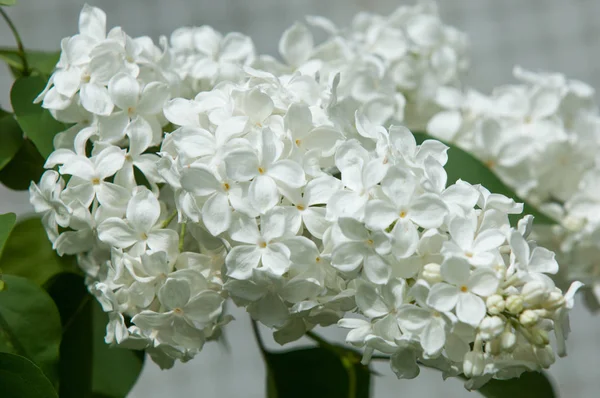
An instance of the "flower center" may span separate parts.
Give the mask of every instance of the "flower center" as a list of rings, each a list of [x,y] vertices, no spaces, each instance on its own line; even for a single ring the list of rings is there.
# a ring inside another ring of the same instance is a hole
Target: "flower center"
[[[472,258],[473,257],[473,253],[471,252],[465,252],[465,256],[469,258]]]
[[[296,145],[299,146],[301,145],[301,141],[300,139],[296,139],[295,142]]]
[[[223,183],[223,188],[226,192],[227,191],[230,189],[230,185],[227,183]]]
[[[182,315],[183,314],[183,310],[180,308],[177,308],[173,309],[173,312],[178,315]]]
[[[148,235],[144,232],[142,232],[141,235],[140,234],[142,240],[146,240],[148,239]]]
[[[264,174],[265,171],[263,167],[258,167],[258,170],[259,174],[262,174],[260,175]]]
[[[369,246],[373,246],[374,245],[374,241],[371,239],[367,239],[365,243]]]
[[[406,211],[402,211],[399,213],[399,217],[401,218],[405,218],[407,214]]]
[[[99,185],[100,183],[100,178],[93,178],[92,181],[91,181],[93,185]]]
[[[91,81],[91,77],[90,75],[86,73],[87,74],[85,74],[81,77],[81,81],[84,83],[89,83]]]
[[[297,207],[296,208],[301,211],[305,210],[305,207],[303,205],[299,204],[295,206]]]
[[[316,264],[317,263],[321,262],[321,259],[318,255],[315,259]]]
[[[467,286],[463,285],[460,288],[461,292],[466,293],[468,290]]]
[[[261,248],[265,248],[267,247],[267,243],[264,241],[260,241],[258,244],[259,247]]]

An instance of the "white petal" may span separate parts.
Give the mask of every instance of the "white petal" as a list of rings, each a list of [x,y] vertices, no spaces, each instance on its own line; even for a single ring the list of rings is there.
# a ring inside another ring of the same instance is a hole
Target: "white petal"
[[[181,187],[185,190],[199,196],[207,196],[212,194],[219,189],[221,185],[208,166],[199,164],[195,164],[188,168],[184,168],[181,173]]]
[[[106,116],[110,115],[114,107],[113,103],[106,88],[92,83],[83,84],[80,90],[80,98],[82,106],[88,111],[96,115],[102,116]]]
[[[488,268],[479,268],[473,271],[469,279],[468,286],[469,291],[481,296],[486,297],[496,293],[499,286],[499,281],[495,273],[492,269]]]
[[[259,88],[254,88],[245,95],[243,97],[243,108],[246,115],[255,123],[261,123],[270,116],[274,108],[274,103],[270,96],[261,91]]]
[[[95,185],[95,190],[98,201],[102,206],[106,206],[113,209],[124,209],[128,202],[131,196],[131,191],[125,187],[111,183],[103,182],[99,185]]]
[[[110,245],[120,248],[126,248],[132,245],[138,241],[140,237],[135,232],[125,221],[119,218],[113,217],[107,219],[100,224],[97,229],[98,231],[98,238],[102,241]]]
[[[347,217],[340,217],[338,221],[339,225],[341,231],[348,239],[359,242],[364,242],[370,239],[368,232],[364,225],[359,221],[353,218]]]
[[[125,133],[129,138],[129,153],[134,156],[142,154],[150,145],[152,140],[152,129],[149,123],[141,116],[137,116],[126,126]]]
[[[176,255],[178,248],[177,249],[179,235],[174,230],[166,229],[162,229],[153,231],[148,234],[147,244],[150,249],[154,252],[165,252],[170,258]]]
[[[251,182],[249,189],[249,197],[250,203],[255,210],[263,214],[274,207],[278,203],[280,198],[275,181],[270,176],[260,175]]]
[[[136,79],[130,75],[122,72],[112,77],[108,85],[108,92],[113,103],[121,109],[126,111],[130,108],[134,109],[137,106],[141,89],[140,90],[140,85]]]
[[[456,314],[459,320],[470,325],[475,327],[478,326],[481,321],[484,317],[486,312],[486,308],[485,304],[481,298],[471,293],[460,293],[456,307]]]
[[[398,322],[403,331],[415,334],[418,334],[429,324],[432,317],[431,311],[419,307],[411,304],[407,304],[400,307],[397,311]]]
[[[139,102],[136,108],[136,112],[146,115],[153,115],[161,113],[163,106],[168,99],[170,94],[169,92],[169,88],[166,84],[158,82],[150,82],[143,88]]]
[[[418,232],[416,226],[411,221],[403,219],[399,219],[394,227],[392,231],[393,242],[392,243],[392,254],[398,259],[403,259],[412,256],[415,252],[418,246],[419,240]]]
[[[305,175],[301,166],[297,163],[287,159],[278,161],[271,165],[268,170],[268,175],[274,179],[287,185],[292,188],[298,188],[304,186],[306,183]]]
[[[332,266],[343,272],[352,272],[359,268],[363,261],[364,255],[361,248],[354,242],[347,242],[338,246],[333,250],[331,262]]]
[[[305,210],[301,213],[303,222],[306,227],[311,234],[318,239],[322,239],[324,234],[327,229],[332,224],[326,218],[326,209],[318,207],[313,207]]]
[[[460,111],[451,110],[449,111],[443,111],[438,113],[429,120],[426,128],[428,133],[435,137],[448,142],[452,142],[462,125],[463,120]]]
[[[220,61],[227,61],[235,63],[242,61],[254,53],[254,46],[251,38],[236,32],[231,32],[226,35],[221,42],[220,57]]]
[[[202,219],[205,225],[205,226],[212,235],[217,236],[228,229],[231,223],[231,209],[226,195],[217,193],[211,196],[205,203],[202,209]]]
[[[428,324],[423,331],[421,335],[421,344],[426,354],[432,356],[438,354],[444,346],[446,337],[445,330],[445,323],[441,317],[437,318],[433,318]]]
[[[197,104],[193,101],[181,98],[176,98],[168,102],[163,109],[165,117],[172,123],[179,126],[199,126],[199,112]]]
[[[475,233],[475,229],[470,220],[459,218],[454,218],[450,223],[449,227],[449,231],[452,238],[461,249],[466,250],[471,250]]]
[[[361,282],[358,286],[355,298],[358,307],[364,315],[370,318],[375,318],[383,316],[389,313],[390,310],[378,292],[376,286],[367,282]]]
[[[331,198],[334,193],[342,189],[341,181],[328,175],[325,175],[309,181],[304,190],[304,198],[308,207],[317,204],[326,204]]]
[[[390,361],[390,365],[392,370],[396,375],[400,379],[412,379],[418,376],[420,372],[420,369],[417,363],[417,356],[416,352],[412,349],[408,347],[400,347],[391,357]]]
[[[414,201],[412,203],[409,212],[410,219],[418,225],[424,228],[430,229],[431,228],[438,228],[443,222],[448,211],[446,205],[438,196],[431,194],[423,194]]]
[[[433,285],[431,289],[427,298],[427,304],[433,308],[441,312],[447,312],[452,310],[455,306],[457,302],[459,293],[457,287],[449,285],[445,283],[439,283],[434,285]]]
[[[98,40],[103,40],[106,36],[106,14],[101,9],[85,4],[79,16],[79,32],[85,35]]]
[[[373,253],[365,256],[364,261],[363,271],[367,279],[374,283],[379,284],[384,284],[388,282],[391,275],[391,268],[390,264],[386,261],[379,255]]]
[[[140,189],[131,199],[127,207],[126,215],[127,219],[136,230],[141,233],[142,232],[148,233],[157,222],[160,216],[160,206],[159,202],[152,192],[147,189]]]
[[[237,150],[229,153],[225,158],[226,171],[228,177],[236,181],[248,181],[258,174],[259,163],[255,152],[248,150]]]
[[[475,252],[490,251],[496,249],[500,246],[506,241],[506,237],[504,233],[497,229],[488,229],[477,234],[477,236],[473,244],[473,249]]]
[[[261,252],[256,246],[236,246],[228,254],[226,258],[227,275],[236,279],[248,279],[251,277],[253,269],[257,268],[261,257]]]
[[[529,263],[530,257],[530,250],[529,246],[521,234],[517,230],[513,230],[510,236],[509,241],[510,246],[513,254],[522,267],[526,267]]]
[[[99,154],[92,158],[93,162],[94,161],[96,172],[101,179],[104,179],[115,174],[119,169],[121,169],[125,161],[125,154],[124,150],[114,146],[112,146],[102,150]]]
[[[269,271],[272,275],[280,276],[289,270],[290,262],[290,251],[286,246],[280,243],[270,243],[263,252],[262,257],[262,267]]]
[[[470,274],[470,265],[467,260],[461,257],[451,257],[444,260],[441,267],[441,274],[445,281],[450,283],[459,287],[467,284]]]
[[[553,274],[557,273],[559,269],[559,266],[555,259],[555,254],[547,249],[542,247],[537,247],[533,249],[533,250],[529,264],[529,270],[535,272]]]
[[[382,230],[388,228],[392,223],[394,221],[399,218],[399,214],[396,208],[386,201],[378,200],[372,200],[366,203],[364,219],[366,225],[371,229],[376,230]]]
[[[312,35],[306,26],[296,22],[292,27],[288,28],[283,34],[279,43],[279,51],[285,61],[291,66],[299,66],[309,58],[313,48],[313,39]]]
[[[168,310],[172,310],[176,308],[182,308],[187,304],[190,298],[190,287],[188,281],[172,278],[168,278],[162,287],[158,291],[158,297],[160,301]]]
[[[202,324],[206,324],[217,320],[221,314],[224,300],[218,293],[214,291],[206,290],[191,299],[184,309],[185,316],[195,322]]]

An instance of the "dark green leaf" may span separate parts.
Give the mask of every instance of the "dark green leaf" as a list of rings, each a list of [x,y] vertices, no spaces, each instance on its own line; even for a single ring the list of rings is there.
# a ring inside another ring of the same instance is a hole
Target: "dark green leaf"
[[[519,197],[516,193],[505,184],[484,164],[470,154],[451,144],[443,142],[450,148],[448,152],[449,160],[445,167],[448,175],[448,184],[454,184],[459,178],[472,184],[481,184],[491,192],[501,194],[513,199],[518,202],[524,203],[524,209],[523,214],[530,214],[534,216],[536,224],[556,224],[556,222]],[[417,143],[421,143],[428,139],[437,139],[426,134],[422,133],[414,133]],[[510,218],[513,221],[519,220],[520,216]]]
[[[76,269],[74,258],[70,256],[59,257],[53,249],[45,230],[39,218],[31,218],[22,221],[16,224],[5,245],[4,252],[0,258],[0,267],[4,273],[21,276],[31,280],[38,285],[42,285],[53,276],[64,271],[75,271]]]
[[[54,150],[53,143],[53,139],[56,133],[66,130],[66,126],[53,118],[49,111],[45,109],[39,104],[32,103],[38,95],[43,91],[46,85],[46,79],[39,76],[30,76],[17,79],[12,86],[10,96],[12,105],[16,118],[24,133],[35,145],[45,159]]]
[[[358,356],[350,358],[350,356],[342,357],[330,350],[319,347],[312,347],[276,353],[272,352],[265,354],[268,366],[267,385],[268,398],[303,398],[307,397],[316,398],[345,398],[349,397],[362,398],[369,397],[370,383],[370,373],[368,367],[360,364]]]
[[[487,398],[553,398],[557,396],[551,382],[545,373],[541,372],[525,372],[518,378],[506,380],[491,380],[478,390],[480,394]]]
[[[139,352],[120,348],[112,348],[104,342],[108,317],[102,310],[99,304],[85,289],[83,277],[73,274],[60,274],[47,283],[47,288],[59,308],[65,332],[61,346],[61,362],[60,367],[61,379],[60,390],[61,398],[78,397],[125,397],[135,383],[143,366],[144,358]]]
[[[0,215],[0,259],[2,254],[5,244],[13,228],[16,221],[16,215],[13,213],[9,213]]]
[[[51,383],[45,376],[41,370],[35,364],[24,357],[7,353],[0,353],[0,393],[3,398],[59,398]]]
[[[62,331],[59,313],[50,296],[43,290],[32,282],[24,278],[11,275],[2,275],[5,284],[4,288],[0,293],[0,351],[17,354],[26,357],[38,365],[49,379],[55,384],[59,381],[57,369],[59,356],[59,349]]]
[[[48,77],[53,71],[60,57],[60,52],[55,52],[35,51],[29,50],[25,52],[29,68],[34,72]],[[7,63],[12,68],[13,74],[17,77],[23,76],[23,67],[22,60],[16,48],[0,48],[0,59]]]
[[[12,115],[8,115],[4,116],[0,116],[0,171],[10,162],[21,147],[23,143],[23,134],[18,124]]]
[[[46,283],[47,290],[58,308],[63,329],[63,336],[60,349],[59,378],[60,376],[59,392],[60,398],[75,398],[91,396],[92,386],[92,374],[93,348],[91,338],[93,332],[91,308],[93,304],[91,296],[87,290],[81,276],[73,273],[63,273],[55,276]]]
[[[44,171],[44,159],[30,140],[25,139],[17,154],[13,158],[0,172],[0,182],[7,187],[14,190],[27,190],[32,181],[37,182],[39,181]]]

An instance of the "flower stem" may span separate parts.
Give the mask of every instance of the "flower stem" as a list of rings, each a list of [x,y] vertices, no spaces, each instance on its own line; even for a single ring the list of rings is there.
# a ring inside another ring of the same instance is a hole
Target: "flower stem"
[[[171,214],[169,215],[167,219],[164,220],[161,226],[161,228],[167,228],[168,226],[171,222],[176,216],[177,214],[177,210],[176,210]]]
[[[22,61],[23,69],[23,76],[30,76],[30,71],[25,51],[21,38],[14,24],[10,18],[4,10],[0,6],[0,13],[6,22],[8,26],[12,32],[16,42],[18,50],[18,54]]]
[[[186,223],[182,223],[180,227],[179,246],[179,251],[181,252],[183,251],[184,243],[184,238],[186,231]]]

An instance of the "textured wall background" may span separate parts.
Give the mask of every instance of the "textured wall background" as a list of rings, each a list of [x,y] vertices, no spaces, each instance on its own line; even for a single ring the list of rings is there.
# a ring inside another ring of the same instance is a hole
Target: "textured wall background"
[[[445,21],[467,32],[472,40],[472,67],[466,81],[481,90],[488,90],[497,85],[512,81],[511,72],[513,65],[518,64],[528,68],[560,71],[600,88],[600,0],[439,0],[441,12]],[[325,15],[338,24],[348,24],[352,16],[361,9],[386,14],[407,0],[98,0],[88,0],[91,4],[101,7],[107,12],[109,26],[122,25],[131,36],[146,35],[156,38],[180,26],[209,24],[223,32],[235,30],[250,35],[254,40],[260,52],[276,54],[278,38],[284,29],[307,14]],[[230,353],[217,344],[210,345],[194,360],[186,364],[178,364],[173,371],[163,372],[149,362],[130,397],[242,397],[255,398],[264,397],[264,369],[251,332],[248,316],[238,310],[231,310],[237,321],[227,327],[226,332],[231,348]],[[553,366],[551,373],[564,398],[579,397],[597,397],[600,380],[600,317],[591,315],[580,305],[572,315],[573,332],[568,343],[570,355]],[[85,0],[20,0],[19,6],[7,10],[20,30],[25,46],[34,49],[58,49],[60,38],[71,35],[77,30],[77,16]],[[459,381],[443,382],[437,372],[424,370],[417,380],[397,381],[386,364],[376,364],[375,369],[383,375],[374,379],[373,397],[430,396],[462,397],[477,396],[466,392]],[[0,212],[15,211],[23,215],[31,210],[26,195],[0,188]],[[0,70],[0,104],[7,109],[11,77],[3,66]],[[0,46],[14,45],[9,30],[0,23]],[[343,332],[334,328],[326,331],[325,335],[333,339],[343,340]]]

